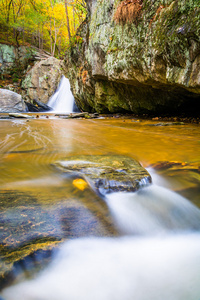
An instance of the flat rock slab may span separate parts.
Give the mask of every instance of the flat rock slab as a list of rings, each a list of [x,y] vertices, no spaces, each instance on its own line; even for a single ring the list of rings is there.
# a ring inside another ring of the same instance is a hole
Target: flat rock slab
[[[60,170],[66,173],[70,173],[84,178],[90,184],[93,189],[99,193],[104,196],[109,193],[121,191],[129,192],[133,192],[144,186],[148,185],[152,182],[150,174],[141,166],[139,162],[131,158],[124,156],[117,155],[113,156],[78,156],[70,157],[65,161],[59,161],[54,164]]]
[[[30,119],[34,118],[34,116],[26,115],[28,114],[14,113],[9,113],[10,118],[11,117],[18,118]]]

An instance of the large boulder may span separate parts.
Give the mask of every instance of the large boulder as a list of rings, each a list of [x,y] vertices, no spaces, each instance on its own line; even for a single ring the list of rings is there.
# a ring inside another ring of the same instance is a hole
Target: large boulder
[[[77,44],[71,48],[71,52],[67,54],[66,61],[68,68],[68,76],[76,102],[83,111],[94,110],[98,112],[118,112],[129,111],[142,114],[148,113],[157,114],[175,114],[179,115],[183,113],[194,114],[199,114],[200,94],[200,9],[198,0],[192,1],[173,0],[157,1],[144,0],[137,1],[87,0],[88,8],[88,18],[80,28],[77,34]]]
[[[58,86],[62,75],[64,71],[63,72],[64,67],[62,61],[53,57],[50,57],[46,59],[39,62],[35,64],[33,68],[26,74],[25,78],[22,82],[22,94],[25,101],[31,102],[35,99],[39,100],[44,103],[47,103],[49,99],[54,93]]]
[[[0,113],[8,113],[12,112],[14,113],[18,112],[22,112],[26,111],[26,106],[23,100],[22,99],[21,95],[18,94],[9,90],[4,89],[0,89]]]

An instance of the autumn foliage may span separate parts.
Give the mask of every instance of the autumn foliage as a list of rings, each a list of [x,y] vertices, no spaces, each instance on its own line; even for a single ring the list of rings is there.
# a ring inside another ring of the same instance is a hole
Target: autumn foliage
[[[87,79],[88,71],[84,70],[82,73],[82,80],[83,84],[85,84]]]
[[[86,5],[85,0],[10,0],[0,0],[0,43],[12,44],[17,46],[26,45],[32,45],[42,50],[49,52],[52,56],[57,55],[63,55],[70,44],[72,39],[76,34],[76,30],[86,17]]]
[[[116,23],[126,24],[127,23],[137,23],[137,21],[141,13],[143,1],[141,0],[125,0],[127,1],[122,1],[118,7],[114,16],[114,19]]]

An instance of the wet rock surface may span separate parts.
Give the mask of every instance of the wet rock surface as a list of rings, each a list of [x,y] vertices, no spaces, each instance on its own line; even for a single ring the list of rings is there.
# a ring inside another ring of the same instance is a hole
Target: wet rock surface
[[[43,199],[43,204],[40,202],[44,195],[35,195],[15,190],[2,190],[0,194],[0,254],[1,258],[0,263],[0,289],[10,282],[14,280],[21,274],[26,275],[27,271],[31,277],[34,271],[41,269],[50,261],[52,252],[65,240],[81,237],[97,236],[115,236],[117,232],[111,220],[105,203],[94,193],[89,188],[84,192],[81,191],[78,196],[79,190],[72,186],[72,193],[76,193],[79,200],[72,196],[67,196],[56,199]]]
[[[81,156],[77,157],[71,157],[64,161],[60,161],[55,164],[56,167],[62,171],[70,174],[71,173],[78,176],[81,176],[86,179],[94,190],[95,190],[103,196],[109,193],[120,191],[132,192],[137,190],[143,186],[145,186],[151,183],[151,178],[149,174],[136,160],[123,156]]]

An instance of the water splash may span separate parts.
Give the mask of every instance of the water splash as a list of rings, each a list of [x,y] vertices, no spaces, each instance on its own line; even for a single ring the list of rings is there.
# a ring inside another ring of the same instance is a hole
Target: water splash
[[[53,110],[53,111],[59,113],[72,113],[73,111],[74,102],[74,98],[72,93],[70,89],[70,84],[68,79],[64,76],[62,76],[59,86],[57,90],[53,96],[49,99],[48,106],[54,109]]]

